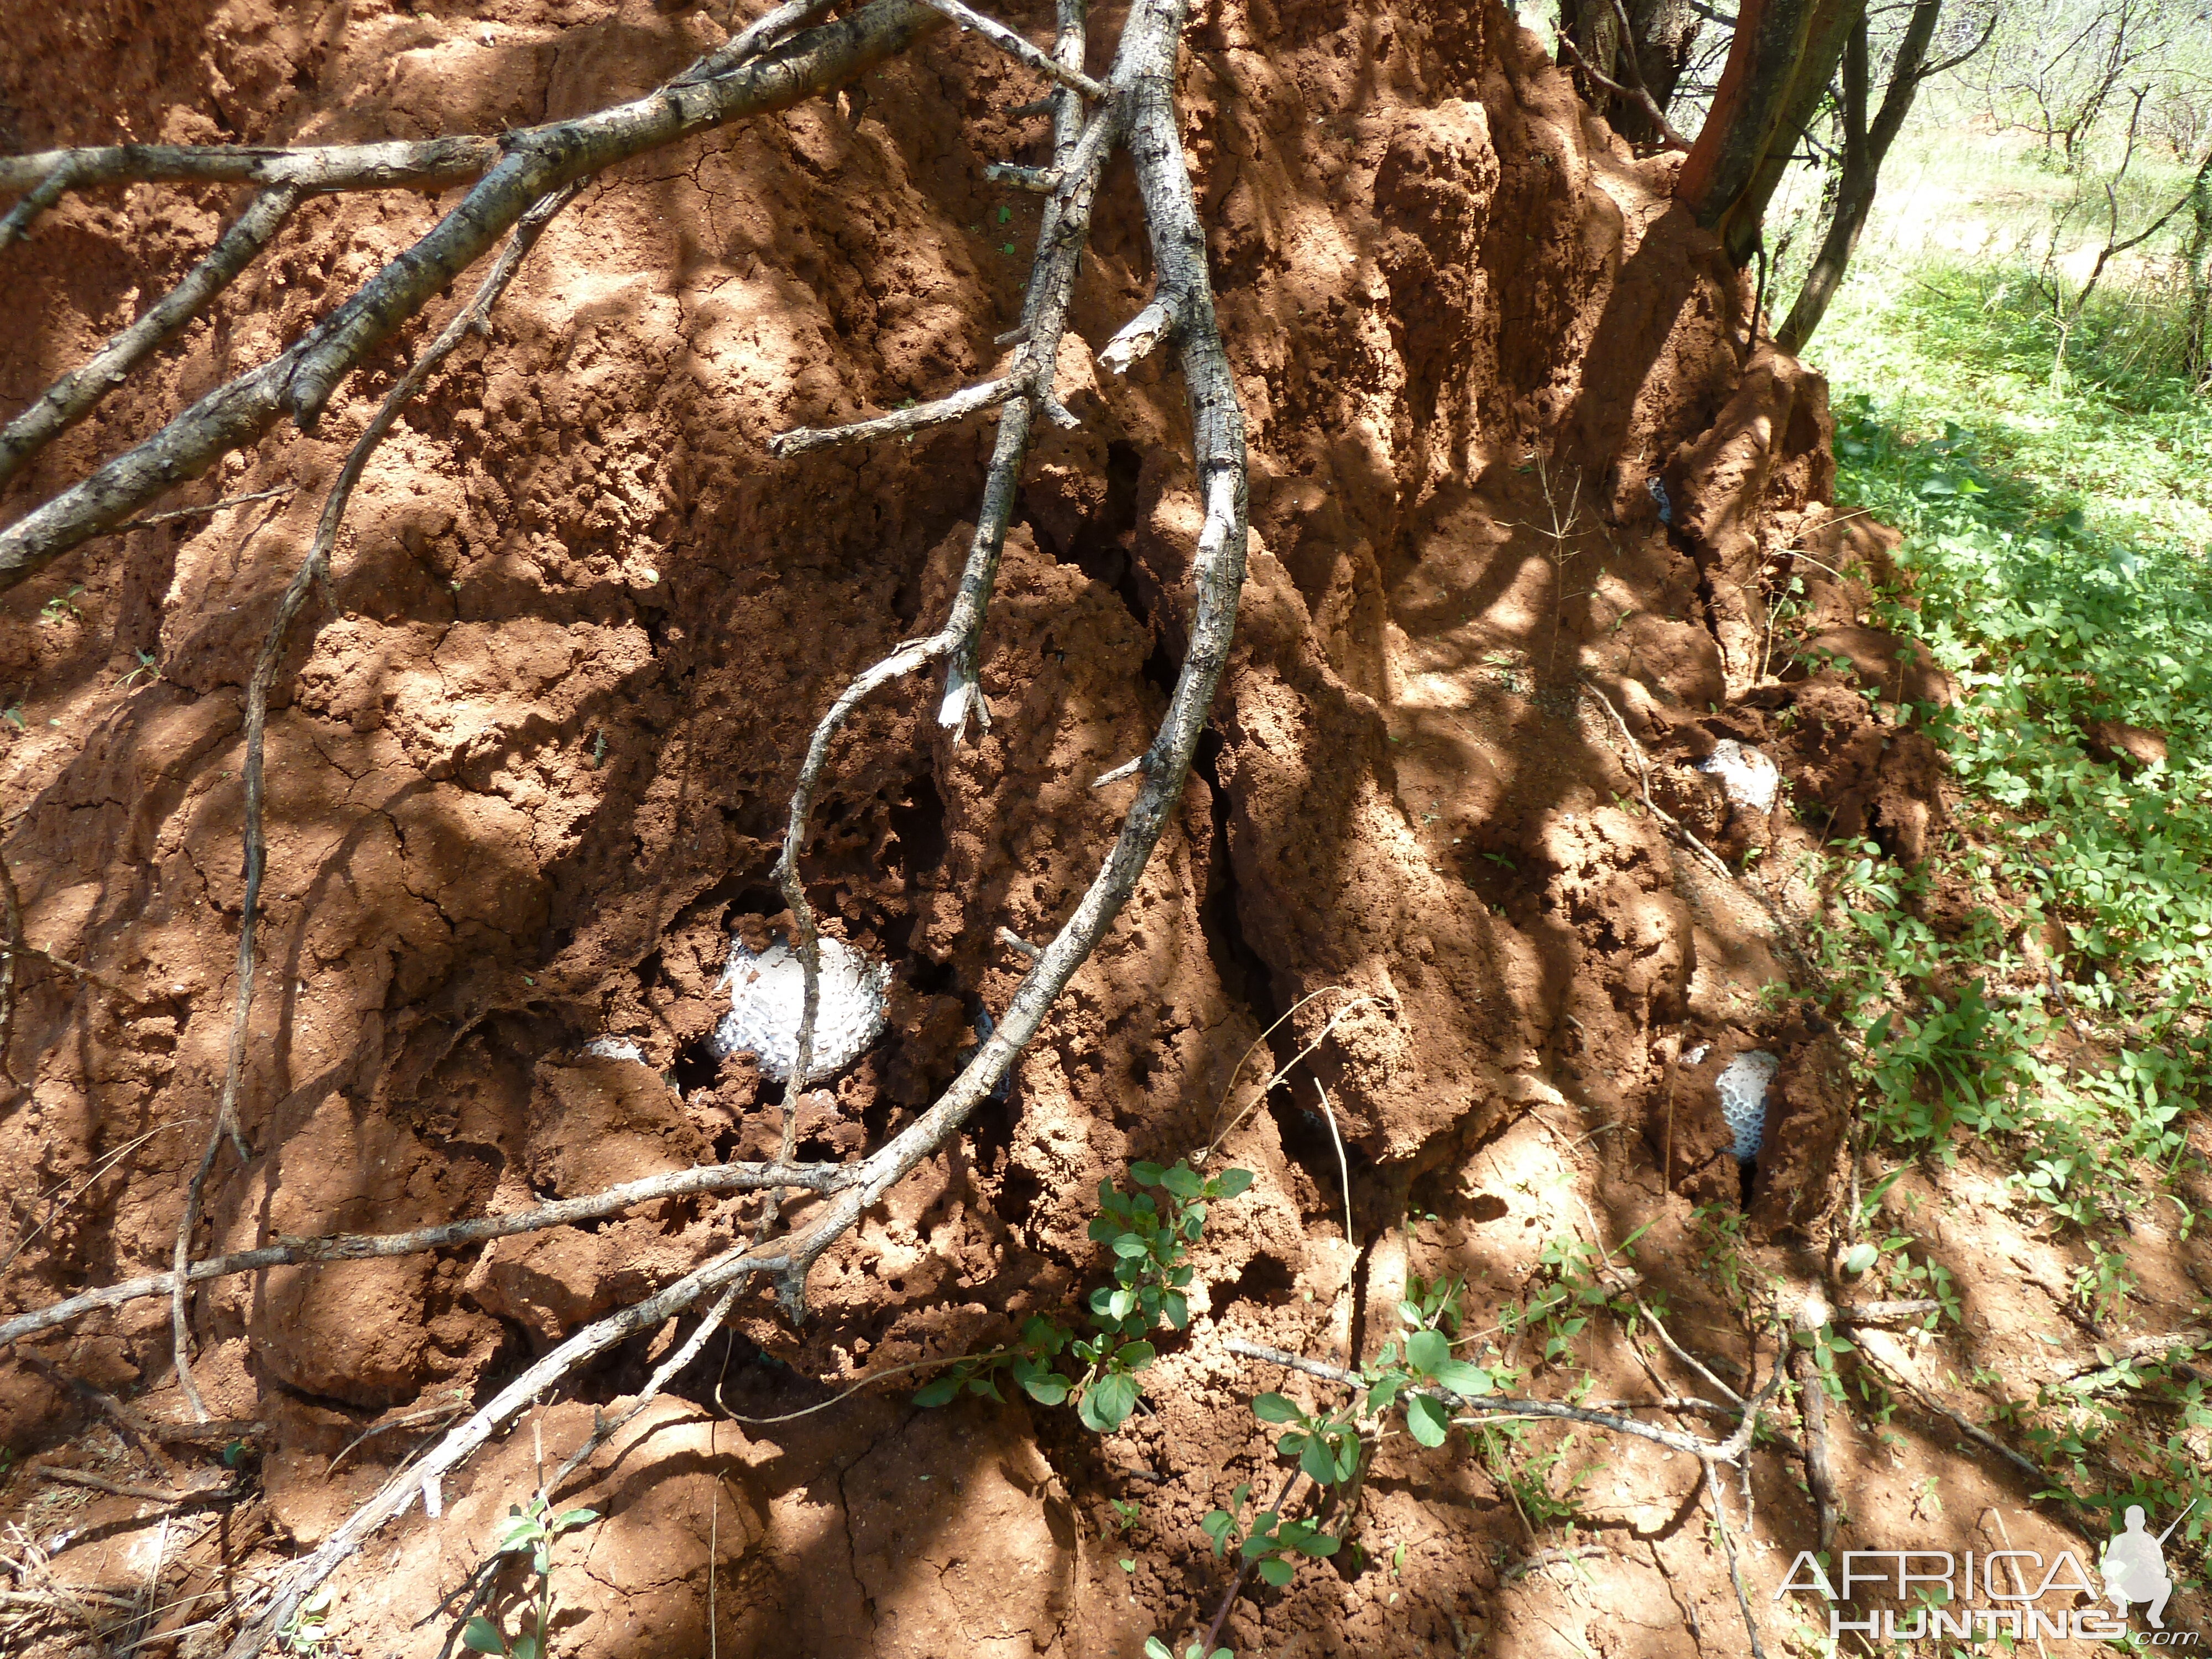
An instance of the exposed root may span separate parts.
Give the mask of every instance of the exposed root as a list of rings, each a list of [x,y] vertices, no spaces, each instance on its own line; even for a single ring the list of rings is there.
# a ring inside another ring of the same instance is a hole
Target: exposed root
[[[1747,1633],[1753,1659],[1766,1659],[1761,1637],[1739,1562],[1734,1538],[1725,1514],[1725,1501],[1714,1465],[1708,1462],[1704,1469],[1705,1483],[1712,1508],[1716,1527],[1721,1537],[1730,1579]],[[1776,1373],[1778,1378],[1783,1367],[1778,1359]]]

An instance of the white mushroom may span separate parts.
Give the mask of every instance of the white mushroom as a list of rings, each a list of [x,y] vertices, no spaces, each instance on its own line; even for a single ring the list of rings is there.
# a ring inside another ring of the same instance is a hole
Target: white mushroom
[[[1697,763],[1697,770],[1719,778],[1728,799],[1734,805],[1760,814],[1771,811],[1779,788],[1780,775],[1773,762],[1759,750],[1731,739],[1721,739],[1706,759]]]
[[[757,956],[734,938],[724,980],[731,990],[731,1012],[721,1018],[708,1043],[717,1059],[747,1050],[757,1055],[763,1078],[777,1084],[787,1081],[796,1060],[805,987],[802,963],[787,942],[780,937]],[[820,942],[819,1000],[806,1084],[825,1081],[848,1069],[878,1040],[885,1027],[884,995],[890,969],[842,941],[823,938]]]
[[[1747,1163],[1758,1158],[1763,1149],[1767,1115],[1767,1091],[1779,1068],[1779,1060],[1771,1053],[1755,1050],[1737,1054],[1722,1070],[1716,1083],[1725,1121],[1735,1139],[1730,1152],[1738,1161]]]

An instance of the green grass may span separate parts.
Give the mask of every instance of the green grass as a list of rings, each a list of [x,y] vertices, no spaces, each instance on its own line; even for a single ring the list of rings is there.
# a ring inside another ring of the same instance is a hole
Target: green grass
[[[1862,265],[1809,354],[1830,374],[1836,398],[1839,500],[1906,532],[1900,557],[1917,614],[1890,596],[1891,622],[1926,641],[1965,687],[1962,704],[1929,724],[1967,790],[1971,844],[1957,840],[1912,873],[1868,855],[1844,869],[1826,947],[1852,1021],[1867,1037],[1863,1065],[1881,1133],[1897,1146],[1950,1153],[1959,1130],[2014,1137],[2024,1188],[2086,1227],[2140,1200],[2144,1163],[2171,1169],[2186,1154],[2183,1114],[2203,1100],[2212,1070],[2204,1012],[2212,999],[2212,407],[2171,373],[2161,308],[2123,289],[2094,302],[2072,342],[2064,392],[2051,387],[2052,329],[2022,266]],[[2096,1040],[2087,1054],[2059,1059],[2051,1044],[2063,1015],[2027,972],[2014,922],[2033,932],[2048,917],[2063,927],[2062,971]],[[2102,718],[2154,729],[2167,739],[2170,760],[2130,776],[2086,751],[2084,724]],[[1989,919],[1947,941],[1920,919],[1916,897],[1938,878],[1965,881],[1988,900]]]

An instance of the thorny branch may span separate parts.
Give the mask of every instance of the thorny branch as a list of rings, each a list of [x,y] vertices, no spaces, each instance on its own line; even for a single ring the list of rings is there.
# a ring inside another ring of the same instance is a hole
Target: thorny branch
[[[1103,82],[1085,76],[1083,0],[1060,0],[1052,55],[993,40],[1053,78],[1054,178],[969,553],[944,625],[856,676],[820,720],[795,782],[778,878],[790,902],[806,985],[798,1054],[785,1100],[787,1150],[795,1092],[808,1080],[819,990],[818,933],[799,872],[812,802],[836,733],[873,690],[935,661],[946,665],[939,719],[959,742],[971,715],[988,721],[979,681],[981,635],[1036,416],[1073,422],[1051,393],[1073,283],[1103,165],[1117,145],[1131,149],[1156,270],[1157,297],[1103,355],[1117,371],[1162,343],[1176,346],[1192,415],[1194,471],[1204,518],[1193,554],[1190,641],[1163,720],[1134,769],[1141,782],[1099,871],[963,1071],[917,1121],[857,1164],[697,1170],[530,1212],[386,1237],[298,1240],[198,1263],[189,1261],[190,1214],[171,1272],[93,1291],[0,1325],[3,1341],[141,1296],[168,1294],[178,1307],[191,1283],[288,1262],[409,1253],[574,1221],[679,1193],[756,1189],[771,1194],[760,1234],[652,1295],[580,1329],[453,1428],[282,1577],[229,1647],[231,1659],[254,1655],[336,1566],[422,1493],[433,1510],[439,1481],[550,1388],[597,1354],[711,1297],[712,1310],[647,1385],[648,1399],[718,1327],[743,1285],[765,1275],[797,1313],[811,1266],[989,1097],[1130,896],[1182,793],[1234,631],[1246,557],[1244,422],[1214,318],[1204,246],[1172,100],[1185,0],[1138,0],[1125,23],[1112,71]],[[0,164],[0,187],[29,191],[10,221],[15,230],[66,190],[135,178],[233,179],[289,192],[478,179],[440,223],[284,353],[210,394],[148,441],[0,532],[2,589],[290,416],[311,428],[344,376],[512,228],[514,258],[526,244],[524,215],[609,166],[692,134],[836,88],[940,24],[939,6],[988,34],[997,27],[950,0],[874,0],[844,19],[771,43],[827,9],[818,0],[793,0],[655,93],[622,106],[501,139],[286,152],[132,147],[52,154]],[[398,405],[471,319],[472,306],[435,343],[356,447],[258,659],[248,705],[261,715],[290,623],[328,568],[329,544],[359,468]],[[248,882],[232,1063],[199,1184],[236,1115],[241,1034],[251,1013],[252,925],[263,866],[258,789],[249,784]],[[796,1233],[767,1243],[778,1192],[793,1187],[822,1195]],[[823,442],[900,434],[927,419],[842,429]],[[260,722],[252,723],[248,754],[258,778]],[[486,304],[506,276],[496,269],[478,297]]]

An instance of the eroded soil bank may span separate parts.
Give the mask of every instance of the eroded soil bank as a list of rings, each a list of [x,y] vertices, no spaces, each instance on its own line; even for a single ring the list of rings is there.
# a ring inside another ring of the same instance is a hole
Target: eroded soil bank
[[[1849,1106],[1785,915],[1794,860],[1869,835],[1906,858],[1946,817],[1935,752],[1899,714],[1929,691],[1862,624],[1886,540],[1830,508],[1825,389],[1795,362],[1748,341],[1747,283],[1669,201],[1672,161],[1632,159],[1497,5],[1220,1],[1194,21],[1181,92],[1221,314],[1254,442],[1251,577],[1202,768],[1115,932],[1024,1056],[1006,1097],[816,1269],[795,1331],[763,1291],[573,1498],[605,1518],[556,1551],[562,1655],[1118,1655],[1210,1615],[1227,1581],[1197,1522],[1245,1481],[1281,1477],[1246,1402],[1285,1379],[1237,1358],[1232,1334],[1326,1359],[1371,1353],[1412,1278],[1468,1279],[1465,1330],[1526,1388],[1595,1372],[1593,1399],[1706,1386],[1613,1336],[1548,1357],[1497,1328],[1562,1240],[1619,1243],[1690,1346],[1741,1387],[1773,1357],[1748,1351],[1735,1290],[1692,1204],[1736,1206],[1782,1269],[1816,1278]],[[771,1155],[774,1097],[744,1057],[716,1064],[717,980],[733,928],[760,941],[782,906],[769,873],[804,736],[844,678],[935,623],[991,442],[987,423],[858,450],[769,459],[776,430],[888,409],[981,376],[1018,305],[1037,199],[988,183],[987,162],[1041,158],[1036,87],[972,39],[940,33],[837,100],[736,127],[616,171],[548,231],[495,320],[411,408],[373,464],[339,544],[333,611],[284,680],[270,726],[270,887],[244,1109],[252,1159],[224,1157],[200,1251],[281,1235],[381,1231],[517,1206],[711,1159]],[[222,1076],[241,899],[241,688],[278,592],[305,548],[323,491],[422,326],[353,379],[313,436],[285,433],[175,503],[294,491],[94,543],[0,604],[5,854],[27,939],[100,976],[25,974],[0,1110],[13,1233],[0,1266],[0,1312],[165,1266]],[[988,637],[989,727],[955,749],[933,720],[933,687],[881,696],[840,743],[805,875],[831,931],[890,963],[889,1035],[809,1099],[800,1152],[850,1158],[908,1121],[1027,966],[997,938],[1043,938],[1088,882],[1124,804],[1090,782],[1150,738],[1181,649],[1198,516],[1171,373],[1091,372],[1091,354],[1150,297],[1130,181],[1110,173],[1063,362],[1080,428],[1032,461]],[[192,1304],[218,1436],[173,1443],[166,1480],[222,1482],[181,1508],[28,1474],[0,1492],[53,1583],[125,1598],[161,1585],[146,1627],[191,1649],[214,1596],[319,1540],[463,1405],[592,1316],[640,1298],[750,1225],[750,1200],[670,1203],[486,1249],[287,1270],[208,1285]],[[481,7],[259,2],[9,6],[0,137],[9,149],[120,140],[330,142],[501,129],[604,105],[653,84],[722,37],[708,9],[521,0]],[[1688,1459],[1547,1428],[1494,1454],[1383,1449],[1364,1503],[1360,1548],[1247,1600],[1229,1626],[1237,1652],[1735,1652],[1746,1644]],[[1098,1277],[1096,1186],[1209,1145],[1259,1179],[1218,1206],[1189,1332],[1165,1344],[1148,1406],[1122,1432],[974,1401],[921,1413],[893,1386],[768,1427],[866,1373],[1000,1341]],[[677,1333],[643,1339],[495,1446],[341,1575],[326,1651],[429,1657],[499,1516],[633,1389]],[[17,511],[268,353],[416,234],[442,204],[416,195],[318,199],[208,319],[8,497]],[[133,186],[73,198],[7,255],[1,416],[173,282],[237,208],[228,192]],[[181,1418],[164,1302],[141,1300],[0,1358],[0,1443],[124,1485],[155,1477],[64,1378]],[[1857,1446],[1848,1510],[1871,1537],[1966,1534],[2001,1510],[2028,1549],[2055,1535],[2010,1477],[1918,1424],[1899,1449]],[[1746,1565],[1760,1604],[1813,1535],[1796,1463],[1762,1454]],[[1768,1145],[1747,1182],[1713,1082],[1735,1055],[1775,1054]],[[1692,769],[1725,739],[1778,764],[1784,788],[1766,814]],[[1852,668],[1790,665],[1768,603],[1805,585],[1796,626]],[[76,1614],[19,1610],[21,1650],[93,1642]],[[1683,821],[1732,866],[1719,872],[1645,804]],[[1577,1492],[1574,1560],[1543,1554]]]

